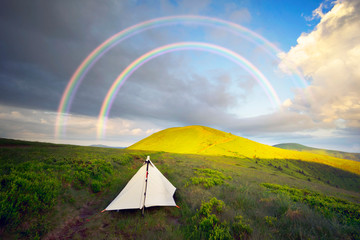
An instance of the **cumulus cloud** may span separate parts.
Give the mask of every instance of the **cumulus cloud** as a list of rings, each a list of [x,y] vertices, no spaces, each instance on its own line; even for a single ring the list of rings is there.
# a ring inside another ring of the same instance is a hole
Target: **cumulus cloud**
[[[309,21],[313,21],[312,20],[324,17],[325,13],[324,12],[330,9],[335,3],[334,1],[326,0],[320,4],[319,7],[314,10],[313,9],[312,16],[304,16],[305,20]]]
[[[318,16],[322,19],[313,31],[309,33],[304,33],[298,38],[296,46],[292,47],[288,53],[284,53],[280,55],[281,59],[280,68],[285,71],[287,71],[299,68],[311,83],[308,87],[298,92],[294,99],[286,102],[286,106],[295,111],[307,114],[316,122],[327,124],[331,123],[340,127],[347,127],[360,128],[360,70],[359,66],[360,60],[360,1],[336,1],[332,9],[326,13],[322,12],[321,6],[314,12],[314,16]]]
[[[337,132],[332,131],[330,135],[321,134],[326,137],[344,134],[359,137],[359,71],[356,67],[360,57],[359,36],[359,4],[355,1],[339,1],[332,5],[328,1],[313,12],[313,18],[320,18],[320,23],[312,32],[304,34],[298,39],[298,45],[282,56],[281,68],[289,71],[295,67],[300,68],[312,83],[307,89],[297,90],[295,97],[285,101],[281,110],[275,113],[259,116],[263,108],[259,104],[262,100],[255,80],[237,66],[232,66],[217,56],[196,52],[166,55],[148,62],[134,73],[117,95],[107,123],[106,139],[96,142],[97,115],[107,91],[120,72],[134,60],[146,52],[165,44],[182,41],[205,41],[226,47],[251,58],[252,63],[267,62],[262,48],[255,48],[254,44],[235,32],[230,32],[221,27],[189,25],[164,26],[148,30],[127,39],[107,53],[95,64],[78,90],[71,107],[71,114],[67,116],[66,136],[62,139],[54,139],[53,135],[58,104],[67,82],[79,64],[93,49],[110,36],[132,25],[155,17],[184,14],[195,14],[218,17],[241,24],[251,23],[252,19],[247,3],[223,3],[207,0],[160,0],[160,5],[150,1],[110,1],[100,4],[94,0],[65,1],[52,4],[35,0],[30,3],[17,4],[8,0],[0,9],[0,29],[4,34],[0,41],[1,58],[0,63],[0,137],[79,144],[94,143],[118,146],[127,146],[155,132],[169,127],[199,124],[233,132],[241,136],[280,136],[284,138],[293,134],[294,138],[311,138],[319,127],[331,129],[337,126]],[[239,116],[257,116],[240,120]],[[326,13],[329,4],[334,8]]]

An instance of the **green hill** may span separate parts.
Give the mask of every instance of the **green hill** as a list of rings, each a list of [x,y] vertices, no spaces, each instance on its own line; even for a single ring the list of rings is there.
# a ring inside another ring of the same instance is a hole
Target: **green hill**
[[[270,159],[217,155],[184,154],[153,151],[75,146],[0,139],[0,239],[182,239],[360,239],[360,175],[315,162],[286,159]],[[177,189],[174,198],[180,208],[170,207],[153,207],[145,209],[145,216],[141,216],[141,210],[130,210],[101,212],[119,193],[142,165],[148,154],[156,166]],[[220,146],[227,140],[237,136],[204,127],[188,127],[189,132],[199,133],[193,137],[199,141],[213,137]],[[205,144],[200,147],[190,146],[183,147],[183,151],[210,151],[211,146]],[[239,138],[240,142],[259,146],[254,142]]]
[[[352,153],[339,151],[323,149],[315,148],[310,147],[295,143],[285,143],[281,144],[274,145],[274,147],[275,147],[283,149],[294,150],[298,151],[307,152],[318,154],[326,155],[338,158],[346,159],[351,160],[360,161],[360,153]]]
[[[128,148],[134,150],[160,151],[176,153],[191,154],[213,155],[222,156],[231,156],[244,158],[279,159],[294,159],[321,163],[349,171],[355,173],[360,174],[360,168],[359,164],[353,161],[318,154],[281,149],[252,141],[248,139],[207,127],[201,126],[189,126],[185,127],[170,128],[156,133],[136,143]]]

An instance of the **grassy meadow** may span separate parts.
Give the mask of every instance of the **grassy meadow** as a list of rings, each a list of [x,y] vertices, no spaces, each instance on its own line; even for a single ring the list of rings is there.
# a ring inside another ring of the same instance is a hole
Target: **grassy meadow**
[[[360,178],[358,174],[315,162],[286,159],[269,159],[257,157],[222,156],[170,153],[158,151],[147,151],[48,144],[0,139],[0,239],[7,239],[360,239]],[[146,209],[144,218],[139,210],[133,210],[101,212],[118,194],[143,163],[148,154],[152,161],[177,189],[174,196],[176,202],[180,208],[170,207],[154,207]]]
[[[226,156],[232,156],[240,158],[278,159],[295,159],[312,162],[316,162],[355,173],[360,175],[360,168],[359,163],[351,160],[343,159],[324,154],[318,154],[311,152],[303,152],[277,148],[263,144],[228,133],[211,128],[202,126],[188,126],[186,127],[178,127],[166,129],[156,133],[140,141],[129,147],[129,149],[140,150],[161,151],[177,153],[209,155]]]
[[[294,150],[304,152],[308,152],[323,155],[332,156],[338,158],[351,160],[360,161],[360,153],[351,153],[339,151],[323,149],[308,147],[300,144],[292,143],[283,143],[285,144],[280,144],[274,145],[274,147],[291,150]]]

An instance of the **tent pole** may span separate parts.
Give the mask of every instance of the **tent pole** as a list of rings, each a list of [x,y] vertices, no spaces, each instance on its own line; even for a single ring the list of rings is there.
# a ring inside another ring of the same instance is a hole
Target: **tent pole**
[[[145,203],[146,197],[147,186],[148,178],[148,172],[150,160],[150,159],[149,155],[146,160],[147,165],[146,172],[145,184],[144,199],[142,211],[142,215],[144,216]]]

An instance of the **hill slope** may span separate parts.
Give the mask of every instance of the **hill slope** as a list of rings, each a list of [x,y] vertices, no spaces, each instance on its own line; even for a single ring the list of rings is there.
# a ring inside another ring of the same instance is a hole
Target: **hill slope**
[[[321,164],[306,161],[241,158],[236,157],[137,151],[125,149],[101,148],[8,140],[0,138],[0,239],[179,239],[208,239],[212,236],[221,239],[360,239],[360,176],[352,173]],[[177,189],[174,196],[176,203],[181,208],[169,207],[156,207],[146,208],[144,217],[139,210],[129,210],[101,212],[119,193],[142,165],[148,155],[156,166]],[[200,128],[210,136],[224,135],[226,140],[229,135],[212,129]]]
[[[163,151],[167,152],[191,154],[216,155],[232,156],[246,158],[279,159],[295,159],[320,163],[346,170],[355,173],[360,174],[360,170],[359,163],[353,161],[327,156],[312,153],[295,151],[282,149],[255,142],[248,139],[207,127],[201,126],[188,126],[184,127],[170,128],[156,133],[136,143],[128,148],[134,150]]]
[[[283,149],[294,150],[304,152],[309,152],[317,154],[328,155],[334,157],[351,160],[360,161],[360,153],[351,153],[339,151],[330,150],[324,149],[314,148],[295,143],[285,143],[281,144],[274,145],[274,147],[275,147]]]

